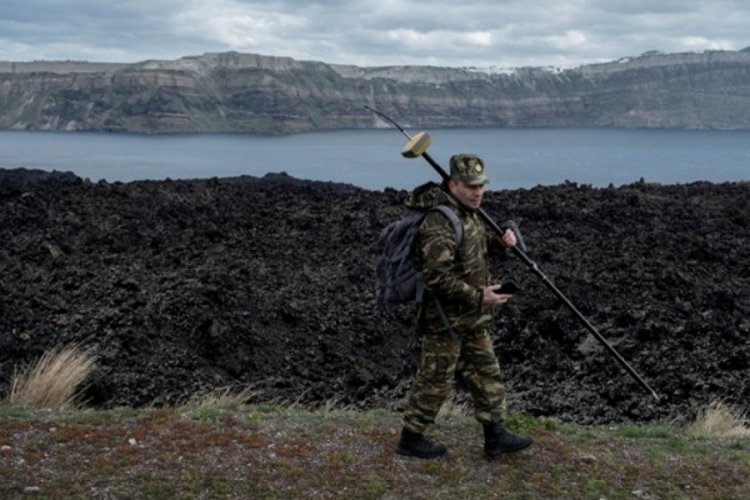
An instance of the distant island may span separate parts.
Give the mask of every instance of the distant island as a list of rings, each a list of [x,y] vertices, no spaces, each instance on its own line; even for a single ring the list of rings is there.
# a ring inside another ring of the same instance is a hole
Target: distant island
[[[283,134],[321,130],[383,127],[387,125],[363,108],[366,104],[384,111],[406,126],[420,128],[473,127],[606,127],[708,129],[750,129],[750,48],[736,51],[666,54],[655,51],[606,63],[590,64],[570,69],[530,67],[506,69],[495,68],[412,66],[363,67],[232,52],[190,56],[170,61],[150,60],[131,64],[76,61],[48,61],[16,62],[0,61],[0,129],[130,132],[137,133],[206,133],[229,132],[261,134]]]

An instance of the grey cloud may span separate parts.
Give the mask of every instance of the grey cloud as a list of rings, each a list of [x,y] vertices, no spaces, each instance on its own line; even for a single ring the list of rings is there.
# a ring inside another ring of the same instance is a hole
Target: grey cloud
[[[280,0],[133,0],[122,4],[89,0],[4,0],[0,29],[0,59],[22,59],[32,57],[133,61],[155,58],[172,58],[212,51],[237,50],[347,64],[369,65],[412,64],[521,66],[526,65],[573,65],[637,55],[646,50],[679,51],[726,47],[740,49],[750,44],[745,33],[750,22],[750,7],[738,0],[718,0],[710,3],[694,0],[574,0],[563,2],[548,0],[471,1],[358,0],[306,1]]]

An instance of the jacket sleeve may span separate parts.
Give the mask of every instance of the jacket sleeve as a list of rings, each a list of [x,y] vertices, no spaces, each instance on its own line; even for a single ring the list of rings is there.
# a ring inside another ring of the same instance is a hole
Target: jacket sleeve
[[[425,218],[421,226],[417,244],[426,289],[442,300],[459,301],[471,306],[479,305],[481,298],[479,289],[461,280],[453,270],[453,266],[456,250],[455,236],[450,222],[440,212],[431,212]]]

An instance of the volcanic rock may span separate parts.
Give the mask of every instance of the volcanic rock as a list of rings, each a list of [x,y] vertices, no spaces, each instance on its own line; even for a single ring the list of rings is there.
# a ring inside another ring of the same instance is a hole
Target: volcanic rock
[[[7,393],[13,373],[53,347],[74,344],[95,349],[99,358],[85,395],[94,407],[172,403],[213,388],[255,385],[266,399],[314,404],[332,401],[361,408],[399,407],[413,377],[416,359],[410,309],[400,311],[396,319],[385,319],[374,306],[374,244],[381,229],[404,213],[405,190],[369,191],[342,184],[302,181],[283,174],[222,179],[93,183],[69,173],[0,169],[0,396]],[[506,379],[509,410],[581,422],[644,421],[692,414],[699,406],[718,399],[746,408],[750,397],[748,370],[750,363],[750,216],[748,183],[660,185],[642,183],[601,189],[572,183],[546,187],[488,192],[484,209],[499,221],[514,218],[522,229],[530,257],[662,398],[658,404],[518,258],[495,263],[494,276],[513,275],[523,290],[498,311],[491,330]]]

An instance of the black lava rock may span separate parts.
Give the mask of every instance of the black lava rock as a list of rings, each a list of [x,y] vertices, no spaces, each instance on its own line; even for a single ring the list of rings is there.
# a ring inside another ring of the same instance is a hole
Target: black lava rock
[[[227,179],[118,183],[83,181],[72,174],[0,169],[0,395],[6,394],[13,372],[51,347],[72,344],[95,348],[100,358],[86,395],[98,407],[175,402],[212,387],[255,385],[269,399],[313,403],[331,400],[360,407],[398,407],[416,367],[410,311],[403,311],[399,320],[383,319],[374,306],[374,243],[382,227],[402,214],[403,190],[368,191],[341,184],[302,181],[283,174]],[[701,405],[718,398],[746,409],[750,396],[747,372],[750,364],[750,186],[746,183],[671,185],[638,184],[600,189],[569,183],[557,186],[488,192],[484,209],[499,221],[514,218],[523,230],[529,256],[663,398],[657,405],[519,259],[496,263],[495,276],[513,275],[523,288],[497,315],[492,328],[497,352],[506,377],[510,410],[583,422],[642,421],[692,413]]]

